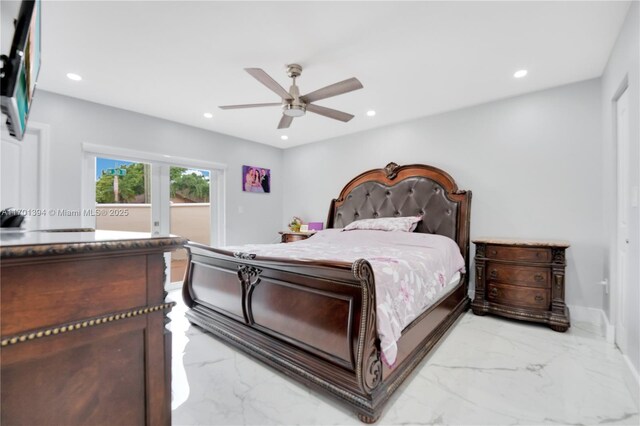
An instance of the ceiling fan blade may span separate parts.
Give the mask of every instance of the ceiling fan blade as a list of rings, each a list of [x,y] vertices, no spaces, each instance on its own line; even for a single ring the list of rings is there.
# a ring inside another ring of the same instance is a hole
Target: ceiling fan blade
[[[354,115],[333,109],[328,108],[312,104],[308,104],[306,107],[306,110],[323,116],[341,121],[346,122],[350,121],[354,116]]]
[[[292,100],[293,98],[283,87],[272,78],[263,70],[259,68],[245,68],[245,70],[252,76],[283,99],[288,100]]]
[[[283,105],[280,103],[261,103],[257,104],[251,104],[231,105],[219,106],[219,108],[224,110],[229,109],[253,108],[257,107],[278,106]]]
[[[352,78],[333,84],[317,90],[299,98],[306,103],[310,103],[319,100],[335,96],[363,88],[363,86],[357,78]]]
[[[293,117],[289,116],[283,114],[281,119],[278,125],[278,129],[280,129],[289,128],[293,120]]]

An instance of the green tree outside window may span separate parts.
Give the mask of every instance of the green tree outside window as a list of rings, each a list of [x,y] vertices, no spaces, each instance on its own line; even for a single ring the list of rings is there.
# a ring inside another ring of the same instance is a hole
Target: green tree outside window
[[[187,168],[170,167],[170,194],[172,198],[178,196],[191,202],[209,202],[209,181],[203,176],[197,173],[187,173]],[[120,203],[145,203],[145,168],[143,163],[135,163],[129,165],[121,166],[120,169],[126,169],[126,175],[118,177],[118,185],[119,189]],[[115,203],[114,184],[114,176],[106,175],[102,175],[96,183],[96,200],[98,204]]]

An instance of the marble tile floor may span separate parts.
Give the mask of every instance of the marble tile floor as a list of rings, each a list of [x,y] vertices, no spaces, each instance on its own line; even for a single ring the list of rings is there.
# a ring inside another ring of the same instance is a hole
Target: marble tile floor
[[[377,424],[382,425],[425,425],[440,424],[463,425],[527,425],[550,424],[573,425],[640,425],[638,404],[626,384],[625,377],[629,372],[619,351],[600,336],[586,323],[575,323],[567,333],[556,333],[545,327],[490,316],[478,317],[469,312],[461,317],[441,343],[394,395]],[[179,303],[170,315],[172,321],[169,325],[173,335],[172,424],[177,425],[362,425],[352,412],[225,345],[186,320],[179,290],[168,296]]]

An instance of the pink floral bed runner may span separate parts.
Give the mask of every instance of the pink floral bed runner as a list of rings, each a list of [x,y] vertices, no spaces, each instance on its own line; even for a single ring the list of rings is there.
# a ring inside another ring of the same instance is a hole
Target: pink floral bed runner
[[[352,262],[362,258],[370,262],[374,272],[377,307],[377,327],[384,362],[391,367],[395,364],[397,353],[397,343],[404,328],[447,293],[451,287],[450,282],[458,271],[464,272],[464,260],[456,243],[450,238],[438,235],[409,232],[395,232],[360,230],[342,232],[342,229],[326,229],[306,240],[285,244],[258,244],[224,247],[225,250],[251,253],[264,256],[303,260],[328,260]]]

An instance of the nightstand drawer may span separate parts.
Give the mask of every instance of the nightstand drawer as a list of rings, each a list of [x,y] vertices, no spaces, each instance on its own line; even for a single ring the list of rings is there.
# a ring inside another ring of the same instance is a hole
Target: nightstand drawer
[[[528,286],[546,288],[550,288],[551,284],[551,272],[549,268],[543,268],[523,266],[517,266],[501,264],[489,262],[487,269],[487,278],[494,281],[516,285]]]
[[[548,262],[551,262],[551,251],[546,248],[504,246],[488,245],[486,248],[486,257],[492,259],[515,261]]]
[[[509,306],[517,306],[544,310],[548,310],[550,306],[550,291],[546,289],[535,288],[531,287],[522,287],[505,284],[501,284],[490,282],[487,287],[486,298],[491,302]]]
[[[289,243],[304,240],[314,235],[315,232],[293,232],[284,231],[280,232],[281,236],[281,243]]]
[[[292,242],[304,240],[308,238],[308,236],[306,235],[300,234],[286,233],[288,234],[283,234],[281,240],[282,243],[290,243]]]

